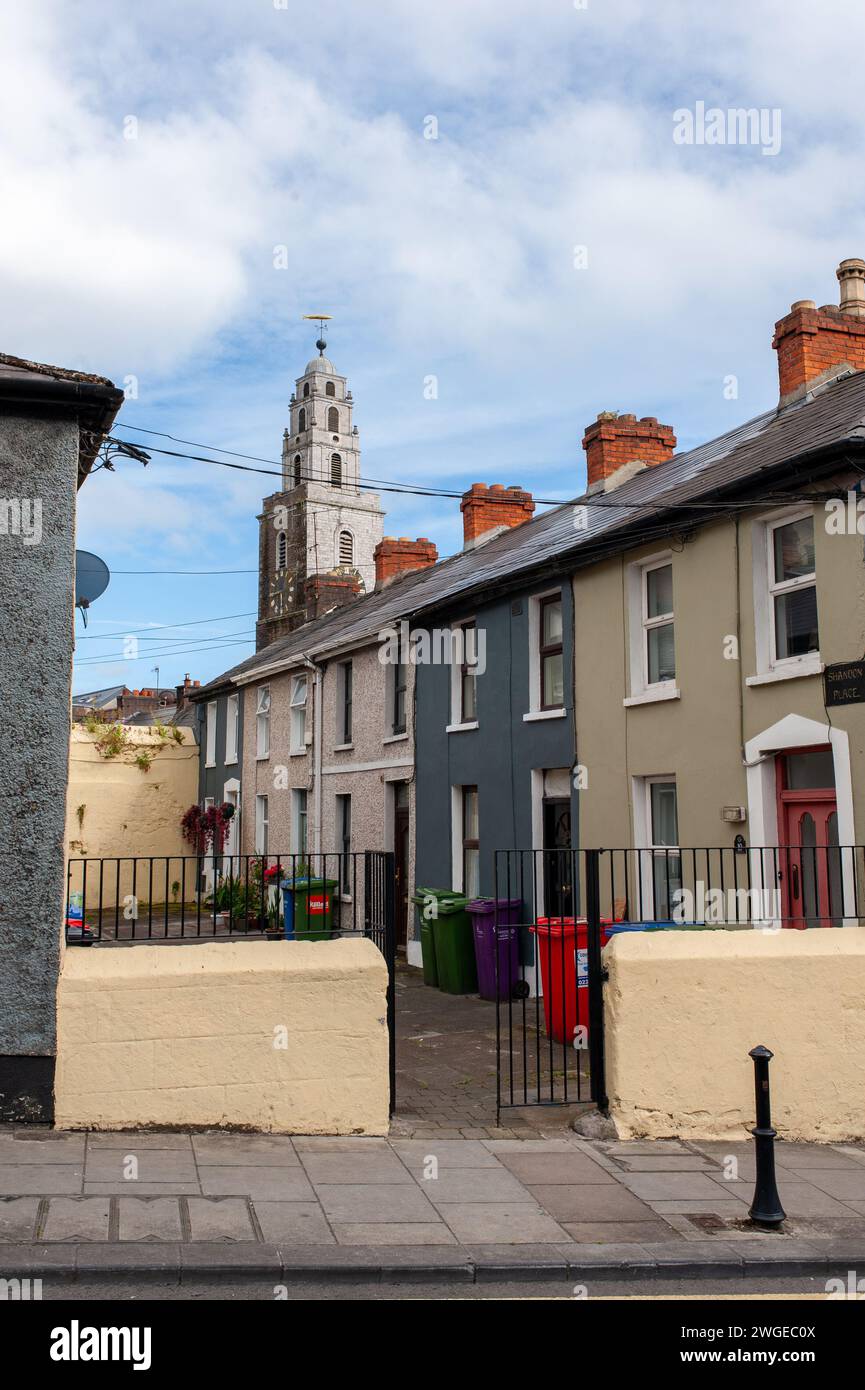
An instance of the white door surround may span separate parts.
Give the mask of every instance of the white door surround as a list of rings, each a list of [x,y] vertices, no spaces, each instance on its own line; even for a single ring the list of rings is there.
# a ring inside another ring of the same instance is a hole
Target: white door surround
[[[838,822],[838,843],[843,847],[856,845],[851,771],[848,733],[844,731],[799,715],[789,714],[747,742],[745,752],[750,842],[753,847],[773,847],[779,844],[776,786],[776,755],[785,750],[830,745],[832,749]],[[854,902],[853,865],[845,854],[842,867],[843,896],[845,904]],[[858,925],[857,918],[844,918],[844,925]]]

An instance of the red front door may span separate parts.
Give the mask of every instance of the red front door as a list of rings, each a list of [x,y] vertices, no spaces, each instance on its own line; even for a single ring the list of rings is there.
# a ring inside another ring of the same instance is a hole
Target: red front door
[[[790,770],[805,771],[804,780],[815,780],[807,776],[808,766],[801,753],[782,755],[778,761],[779,863],[783,925],[794,928],[841,925],[841,887],[836,796],[834,787],[789,785],[799,779]]]

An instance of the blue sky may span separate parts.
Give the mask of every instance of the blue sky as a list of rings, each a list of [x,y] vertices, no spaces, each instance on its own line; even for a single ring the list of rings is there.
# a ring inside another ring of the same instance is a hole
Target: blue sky
[[[585,481],[581,433],[602,408],[650,414],[673,426],[684,449],[771,406],[777,394],[771,327],[798,297],[837,303],[836,263],[865,249],[858,169],[865,117],[860,95],[865,13],[839,0],[699,4],[598,0],[383,0],[310,6],[295,0],[88,1],[38,0],[0,11],[0,111],[7,136],[0,154],[2,350],[137,382],[117,433],[143,442],[133,425],[278,460],[290,393],[316,338],[303,313],[322,308],[335,316],[327,351],[354,391],[365,475],[462,489],[474,481],[517,483],[546,498],[574,496]],[[248,654],[253,645],[214,646],[253,632],[257,575],[131,574],[122,571],[256,570],[258,504],[273,480],[156,456],[146,471],[131,463],[91,478],[80,495],[78,544],[106,559],[114,575],[78,644],[75,689],[154,680],[207,679]],[[700,102],[780,111],[782,147],[675,145],[673,112]],[[387,534],[431,536],[445,555],[461,544],[458,501],[388,497]],[[122,634],[139,628],[139,659],[122,660]],[[425,399],[424,379],[438,377],[438,399]],[[287,269],[274,269],[274,248],[286,247]],[[575,247],[586,247],[587,266],[575,267]],[[439,138],[423,138],[434,115]]]

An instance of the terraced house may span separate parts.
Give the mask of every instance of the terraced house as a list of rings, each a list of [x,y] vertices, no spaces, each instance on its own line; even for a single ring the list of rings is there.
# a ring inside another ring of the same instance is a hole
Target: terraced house
[[[865,443],[865,262],[840,266],[841,305],[819,309],[802,300],[775,327],[781,391],[778,405],[715,440],[678,455],[672,426],[605,411],[584,432],[588,488],[573,502],[535,517],[531,496],[519,488],[475,484],[463,495],[464,548],[441,562],[428,542],[384,539],[373,548],[374,589],[360,587],[198,693],[238,751],[243,791],[234,847],[258,853],[392,849],[398,858],[399,936],[411,961],[420,962],[408,903],[415,884],[523,898],[523,916],[580,911],[582,894],[567,857],[582,847],[616,847],[623,856],[605,888],[605,910],[635,920],[669,918],[677,891],[728,875],[776,894],[774,916],[790,924],[856,921],[860,886],[852,847],[863,840],[865,585],[860,486]],[[531,881],[507,882],[495,866],[496,851],[535,855]],[[313,580],[317,594],[345,578],[339,566]],[[283,550],[262,545],[265,564],[278,568]],[[272,577],[262,574],[262,624]]]

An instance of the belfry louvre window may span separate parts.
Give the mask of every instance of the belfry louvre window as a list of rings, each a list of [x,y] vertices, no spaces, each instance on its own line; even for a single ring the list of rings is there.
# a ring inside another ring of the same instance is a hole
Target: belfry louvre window
[[[353,543],[353,538],[350,532],[346,531],[342,531],[339,535],[338,546],[338,562],[340,565],[351,566],[354,560]]]
[[[342,483],[342,465],[341,456],[337,453],[333,453],[331,457],[330,468],[330,476],[331,486],[336,487],[341,487]]]
[[[335,407],[329,407],[327,413],[327,428],[330,433],[339,433],[339,410]]]
[[[302,480],[301,465],[301,456],[296,454],[294,461],[293,469],[294,475],[294,486],[299,486]]]
[[[277,568],[282,569],[286,568],[287,562],[287,539],[285,531],[281,531],[278,536],[277,543]]]
[[[298,421],[298,428],[301,433],[306,430],[306,423],[307,417],[305,408],[301,408],[299,412]]]

